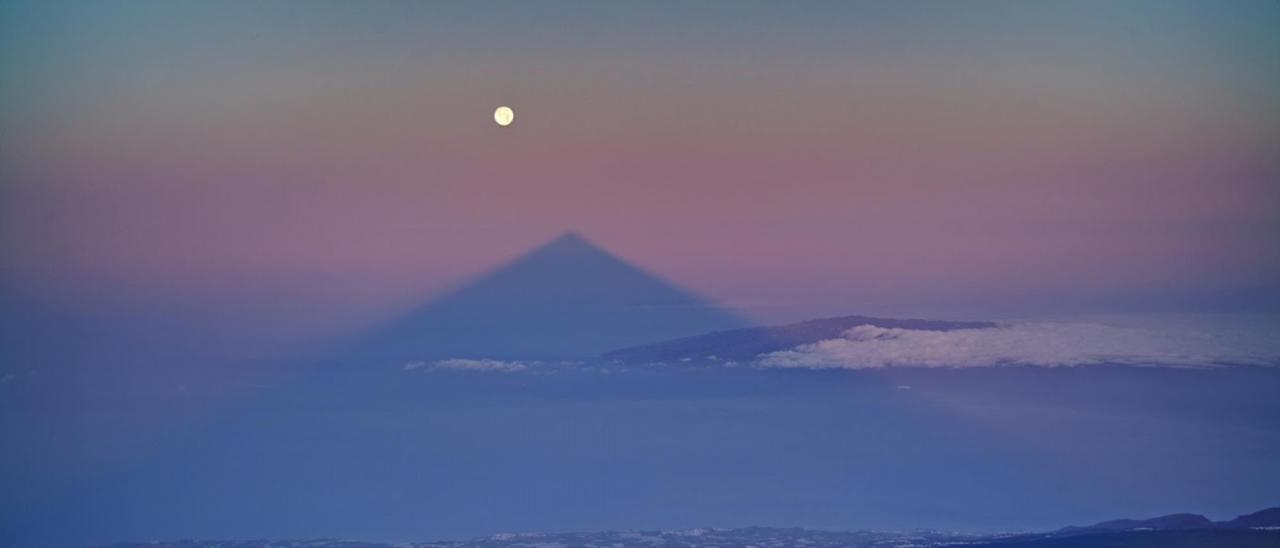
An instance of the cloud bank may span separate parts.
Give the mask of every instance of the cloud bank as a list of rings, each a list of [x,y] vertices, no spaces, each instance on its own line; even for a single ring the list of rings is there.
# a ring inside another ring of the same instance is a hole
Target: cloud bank
[[[429,362],[420,361],[407,363],[402,368],[407,371],[416,370],[449,370],[491,372],[515,372],[527,370],[529,366],[527,362],[519,361],[508,361],[489,359],[465,359],[455,358]]]
[[[761,367],[825,369],[874,369],[892,367],[981,367],[1011,365],[1025,365],[1051,367],[1111,364],[1142,366],[1199,367],[1226,365],[1280,365],[1280,333],[1270,327],[1184,325],[1141,327],[1085,322],[1029,322],[1009,324],[996,328],[947,331],[906,330],[863,325],[848,330],[843,337],[800,346],[791,350],[762,354],[756,362]]]

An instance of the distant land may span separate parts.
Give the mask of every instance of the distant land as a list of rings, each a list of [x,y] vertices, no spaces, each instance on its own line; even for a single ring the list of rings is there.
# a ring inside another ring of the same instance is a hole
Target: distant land
[[[937,331],[995,328],[997,323],[982,321],[948,321],[913,319],[891,319],[853,315],[812,320],[791,324],[744,328],[721,331],[617,349],[603,354],[606,359],[632,363],[722,360],[729,361],[748,361],[762,354],[793,349],[798,346],[840,337],[849,329],[862,325],[871,325],[879,328]]]
[[[291,540],[195,541],[128,543],[113,544],[105,548],[453,548],[651,547],[722,548],[753,546],[762,548],[809,547],[893,548],[959,546],[983,548],[1273,548],[1280,545],[1280,507],[1274,507],[1217,523],[1197,514],[1174,514],[1147,519],[1118,519],[1081,527],[1069,527],[1046,533],[966,534],[931,531],[888,532],[880,531],[833,532],[791,528],[750,527],[731,529],[710,529],[501,534],[472,540],[392,544],[329,539]]]

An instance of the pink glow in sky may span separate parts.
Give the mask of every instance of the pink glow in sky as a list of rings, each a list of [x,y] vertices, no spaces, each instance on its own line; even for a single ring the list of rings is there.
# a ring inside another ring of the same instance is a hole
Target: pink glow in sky
[[[891,13],[851,14],[846,26],[742,13],[707,32],[679,16],[630,19],[605,7],[552,22],[517,9],[498,30],[473,13],[451,13],[446,25],[426,6],[336,23],[314,12],[250,14],[238,9],[157,5],[126,14],[22,7],[6,18],[0,219],[4,285],[12,292],[66,298],[217,298],[268,293],[341,302],[332,313],[415,303],[567,230],[575,230],[624,257],[734,307],[765,316],[920,306],[924,303],[1249,289],[1280,280],[1280,177],[1275,42],[1247,16],[1202,22],[1180,9],[1098,14],[1008,14],[1011,30],[967,29],[964,22]],[[508,129],[493,125],[490,114],[498,104],[512,104],[520,120]],[[1145,35],[1132,34],[1131,20],[1145,21]]]

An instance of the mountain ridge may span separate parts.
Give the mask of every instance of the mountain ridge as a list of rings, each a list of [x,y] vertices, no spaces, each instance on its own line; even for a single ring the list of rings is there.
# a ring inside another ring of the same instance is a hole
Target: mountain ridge
[[[1142,519],[1118,519],[1105,521],[1086,526],[1069,526],[1059,530],[1055,533],[1071,533],[1132,530],[1182,530],[1216,528],[1228,529],[1265,528],[1280,528],[1280,507],[1272,507],[1255,512],[1238,516],[1230,520],[1213,521],[1203,515],[1191,513],[1177,513]]]
[[[1096,547],[1119,548],[1179,548],[1202,547],[1247,548],[1276,546],[1280,541],[1280,507],[1274,507],[1215,523],[1197,514],[1173,514],[1140,520],[1123,519],[1100,522],[1097,526],[1113,526],[1122,522],[1163,525],[1171,528],[1131,529],[1080,529],[1064,533],[1065,529],[1047,533],[1003,534],[968,534],[923,530],[901,531],[830,531],[773,527],[707,528],[676,530],[628,530],[591,532],[498,534],[469,540],[393,544],[330,539],[294,540],[253,540],[217,542],[223,548],[384,548],[408,546],[414,548],[505,548],[547,546],[612,546],[631,547],[680,546],[690,548],[722,548],[748,546],[779,548],[801,545],[824,548],[846,547],[887,548],[965,546],[995,548],[1085,548]],[[121,543],[107,545],[102,548],[196,548],[215,544],[207,541],[182,540],[173,542]],[[1272,525],[1239,526],[1251,520]],[[1193,523],[1208,523],[1206,527],[1182,528]]]
[[[855,315],[849,315],[809,320],[795,323],[724,330],[612,350],[603,354],[603,358],[628,362],[663,362],[713,359],[720,360],[745,361],[766,353],[792,349],[801,345],[839,337],[849,329],[862,324],[885,328],[937,331],[948,331],[962,329],[982,329],[998,327],[996,323],[983,321],[953,321],[914,319],[894,319]]]

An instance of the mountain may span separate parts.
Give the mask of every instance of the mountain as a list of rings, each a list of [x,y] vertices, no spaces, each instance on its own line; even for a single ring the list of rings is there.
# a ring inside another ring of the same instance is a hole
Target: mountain
[[[1178,530],[1211,528],[1215,526],[1214,522],[1201,515],[1185,513],[1179,513],[1146,519],[1123,519],[1111,520],[1084,527],[1068,527],[1061,530],[1065,532],[1088,531],[1158,530]]]
[[[579,235],[570,232],[494,270],[446,296],[422,306],[371,333],[354,349],[354,357],[390,360],[415,360],[449,358],[507,358],[520,359],[592,357],[608,349],[706,331],[744,326],[743,320],[698,296],[605,251]]]
[[[221,542],[187,541],[113,544],[109,548],[202,548],[210,545],[228,548],[389,548],[396,546],[419,548],[530,548],[540,546],[601,546],[634,547],[677,546],[688,548],[775,547],[807,546],[817,548],[889,548],[963,546],[978,548],[1267,548],[1280,546],[1280,530],[1256,529],[1262,525],[1230,526],[1239,523],[1272,523],[1280,508],[1272,508],[1216,524],[1197,514],[1175,514],[1144,520],[1112,520],[1089,527],[1068,528],[1050,533],[1002,534],[966,534],[924,530],[904,531],[824,531],[799,528],[749,527],[730,529],[705,528],[678,530],[647,530],[502,534],[468,540],[424,542],[392,545],[345,540],[266,540]]]
[[[1000,538],[984,541],[962,543],[967,548],[1274,548],[1280,545],[1280,531],[1244,529],[1216,529],[1101,531],[1071,536],[1037,535],[1023,535],[1011,538]]]
[[[1105,521],[1089,526],[1070,526],[1051,533],[1052,536],[1074,536],[1116,532],[1183,531],[1201,531],[1209,529],[1228,530],[1244,530],[1280,528],[1280,507],[1273,507],[1249,514],[1239,516],[1231,520],[1214,522],[1202,515],[1186,513],[1180,513],[1145,519],[1121,519]]]
[[[1231,520],[1222,522],[1218,522],[1218,526],[1233,528],[1280,528],[1280,507],[1269,508],[1253,513],[1239,516]]]
[[[965,329],[994,328],[997,324],[990,322],[963,322],[911,319],[887,319],[855,315],[811,320],[792,324],[734,329],[614,350],[603,354],[605,358],[629,362],[668,362],[706,359],[711,356],[722,360],[741,361],[750,360],[761,354],[791,349],[797,346],[839,337],[848,329],[861,325],[870,325],[885,328],[938,331]]]

